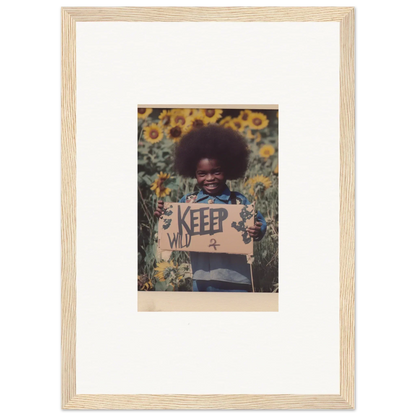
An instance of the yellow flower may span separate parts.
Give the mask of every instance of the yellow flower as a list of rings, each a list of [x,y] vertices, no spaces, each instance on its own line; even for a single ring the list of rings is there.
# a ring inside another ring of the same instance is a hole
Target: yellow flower
[[[192,116],[196,116],[194,115],[200,114],[200,110],[198,109],[183,109],[183,111],[188,119],[190,117]]]
[[[151,289],[152,287],[153,289],[153,285],[151,281],[149,281],[145,283],[141,289],[142,290],[147,291]]]
[[[224,110],[216,109],[204,109],[200,110],[202,115],[204,116],[206,124],[214,123],[220,118],[223,111]]]
[[[255,140],[256,144],[257,143],[261,141],[261,134],[258,132],[254,135],[252,131],[250,130],[249,129],[246,133],[246,137],[251,140]]]
[[[232,129],[240,132],[244,130],[245,126],[242,121],[242,120],[238,118],[234,118],[229,122],[228,127],[231,127]]]
[[[252,113],[252,111],[250,110],[245,110],[241,111],[239,116],[238,117],[242,122],[244,125],[245,126],[249,124],[249,118]]]
[[[150,108],[139,108],[137,109],[138,117],[139,119],[143,119],[147,118],[149,114],[154,110]]]
[[[255,137],[252,132],[251,130],[248,130],[246,134],[246,137],[251,140],[252,139],[256,138]]]
[[[170,120],[172,125],[181,124],[184,128],[187,124],[187,119],[189,112],[188,110],[182,109],[173,109],[171,112],[171,120]]]
[[[197,114],[192,116],[191,116],[189,120],[188,119],[188,124],[186,127],[186,132],[188,132],[193,129],[202,127],[206,125],[205,116],[200,113]]]
[[[269,145],[265,145],[261,147],[259,151],[260,156],[265,157],[263,158],[267,159],[276,152],[273,146]]]
[[[163,126],[161,127],[166,127],[170,125],[171,119],[171,111],[169,110],[163,110],[159,116],[159,121],[160,119],[159,125]]]
[[[277,118],[279,118],[279,110],[277,110],[276,115]]]
[[[277,175],[279,171],[278,168],[280,166],[276,165],[276,167],[273,171],[273,173]]]
[[[158,263],[157,262],[157,267],[154,269],[158,272],[154,275],[161,281],[165,281],[168,276],[173,270],[170,269],[175,269],[175,265],[172,261],[166,262],[167,261],[162,261]]]
[[[262,129],[268,126],[269,120],[268,120],[266,115],[262,113],[256,112],[254,112],[249,115],[248,124],[252,129]]]
[[[178,266],[173,263],[173,261],[162,261],[158,263],[157,262],[157,266],[154,270],[158,272],[154,274],[160,281],[170,280],[171,281],[176,279],[180,280],[184,277],[180,275],[179,276],[178,267]]]
[[[161,198],[165,196],[170,194],[171,190],[170,188],[165,187],[164,183],[169,177],[170,179],[170,174],[160,172],[160,174],[158,174],[158,178],[153,182],[150,189],[155,191],[156,195]]]
[[[221,125],[225,127],[227,127],[232,118],[231,116],[228,116],[224,118],[219,121],[219,125]]]
[[[179,142],[181,139],[183,135],[185,130],[183,126],[180,124],[175,124],[177,125],[169,126],[166,131],[167,137],[175,142]]]
[[[161,127],[154,123],[149,126],[145,127],[143,131],[143,136],[145,140],[153,144],[158,142],[162,140],[163,136],[163,132]]]
[[[250,186],[249,193],[257,198],[257,196],[264,193],[272,184],[270,178],[266,177],[263,175],[257,175],[250,179],[246,182],[245,186]]]

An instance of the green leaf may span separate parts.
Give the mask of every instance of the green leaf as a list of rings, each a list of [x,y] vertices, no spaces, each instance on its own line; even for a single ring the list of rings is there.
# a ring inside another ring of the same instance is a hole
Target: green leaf
[[[178,183],[176,181],[172,181],[168,182],[166,181],[164,185],[168,188],[170,188],[172,190],[177,190],[179,187]]]
[[[148,177],[150,176],[143,176],[143,181],[148,185],[150,185],[154,182]]]
[[[165,163],[159,162],[156,164],[156,168],[160,171],[161,169],[162,171],[166,170],[166,167]]]
[[[167,291],[168,289],[168,283],[165,281],[159,281],[157,280],[155,284],[155,290],[158,291]]]

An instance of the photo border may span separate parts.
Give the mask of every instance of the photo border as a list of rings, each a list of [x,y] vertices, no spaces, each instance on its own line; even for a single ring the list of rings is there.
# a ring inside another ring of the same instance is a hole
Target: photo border
[[[221,296],[214,294],[195,292],[169,292],[167,296],[165,292],[155,291],[138,291],[137,298],[138,312],[187,312],[192,311],[223,312],[227,311],[240,312],[278,312],[279,308],[279,293],[266,292],[238,293],[221,293]],[[170,109],[178,108],[183,109],[229,109],[242,110],[246,109],[261,110],[279,110],[279,104],[272,105],[268,104],[262,105],[243,105],[239,104],[233,105],[219,105],[211,104],[185,105],[139,104],[137,108]]]
[[[61,178],[62,187],[61,200],[61,240],[62,248],[61,271],[61,296],[62,408],[67,409],[350,409],[355,407],[355,201],[355,94],[354,7],[301,7],[297,8],[275,7],[235,7],[213,8],[200,7],[190,8],[175,7],[135,8],[131,7],[115,8],[62,8],[62,91],[61,114],[62,131]],[[140,394],[134,395],[76,394],[76,175],[76,22],[111,22],[179,22],[183,21],[200,22],[206,21],[241,22],[340,22],[340,28],[340,266],[340,395],[245,395],[160,395]]]

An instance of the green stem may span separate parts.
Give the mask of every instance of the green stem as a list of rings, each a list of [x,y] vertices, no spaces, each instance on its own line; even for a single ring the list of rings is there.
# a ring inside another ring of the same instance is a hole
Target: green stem
[[[140,197],[141,198],[143,207],[149,223],[150,224],[152,223],[151,219],[151,215],[147,208],[146,203],[144,199],[141,191],[139,186],[139,188],[138,189]]]

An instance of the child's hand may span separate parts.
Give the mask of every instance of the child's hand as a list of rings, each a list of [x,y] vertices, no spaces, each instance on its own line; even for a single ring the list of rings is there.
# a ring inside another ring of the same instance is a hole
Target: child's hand
[[[259,222],[257,221],[254,226],[248,227],[247,230],[251,238],[255,239],[259,237],[260,237],[261,225],[262,225],[261,222]]]
[[[155,212],[154,213],[154,217],[155,215],[158,219],[162,214],[163,212],[163,208],[164,204],[163,201],[161,201],[159,200],[157,204],[157,208]]]

